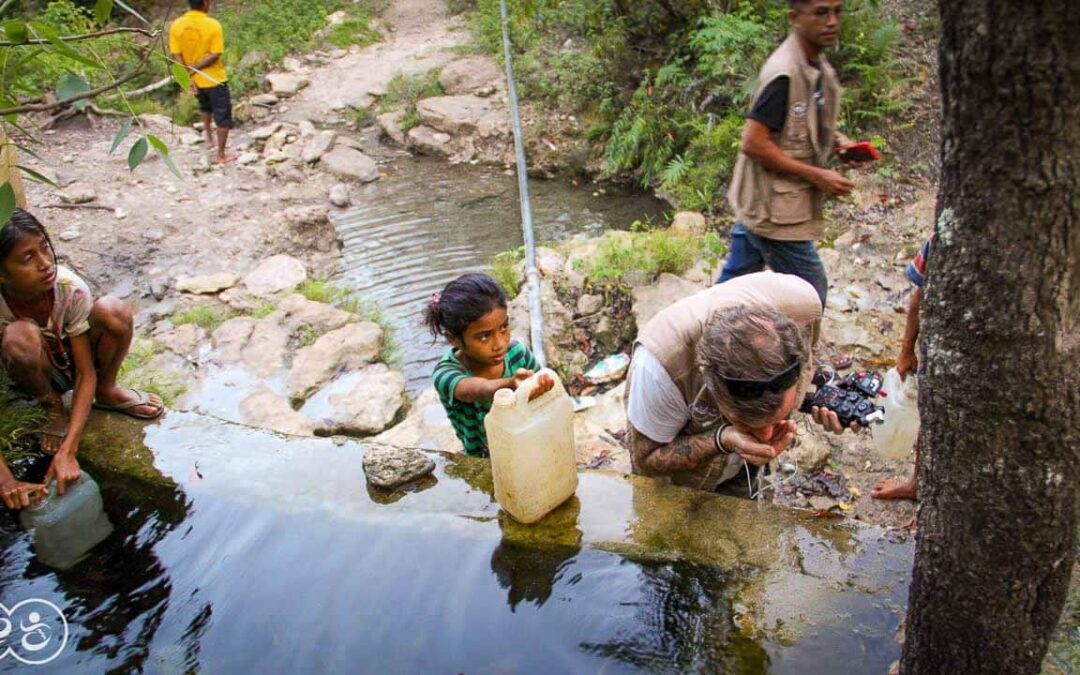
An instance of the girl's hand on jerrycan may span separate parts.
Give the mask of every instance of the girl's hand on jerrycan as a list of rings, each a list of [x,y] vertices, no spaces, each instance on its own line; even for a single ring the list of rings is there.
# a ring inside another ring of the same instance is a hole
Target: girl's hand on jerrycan
[[[543,373],[538,379],[536,384],[530,393],[529,400],[531,401],[551,390],[554,386],[554,382],[549,374]],[[523,369],[518,369],[514,374],[515,389],[522,383],[534,375],[533,370]]]

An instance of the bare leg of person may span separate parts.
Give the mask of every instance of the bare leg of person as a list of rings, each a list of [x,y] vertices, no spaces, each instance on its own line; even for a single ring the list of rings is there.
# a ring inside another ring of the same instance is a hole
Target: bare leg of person
[[[41,447],[44,452],[52,454],[59,449],[66,431],[67,419],[61,396],[54,391],[49,377],[51,367],[39,328],[29,321],[17,321],[8,325],[0,338],[0,351],[7,372],[16,385],[45,405],[48,416],[47,422],[40,436]]]
[[[212,113],[200,113],[201,118],[204,126],[203,132],[205,136],[208,149],[212,151],[215,146],[214,134],[213,130],[212,117]]]
[[[871,498],[886,500],[893,500],[902,499],[917,500],[917,483],[920,461],[919,445],[917,440],[915,446],[915,463],[911,479],[905,482],[900,482],[894,479],[887,479],[876,484],[871,493]]]
[[[96,301],[91,314],[91,342],[94,347],[94,356],[97,373],[97,388],[94,396],[98,403],[111,406],[137,400],[138,394],[130,389],[122,387],[117,383],[118,374],[130,347],[134,334],[132,310],[129,306],[114,298],[107,296]],[[164,405],[159,396],[150,393],[148,404],[131,408],[133,414],[154,415]]]
[[[226,153],[227,142],[230,130],[228,127],[218,127],[216,131],[217,137],[217,153],[215,163],[224,164],[232,161],[236,159],[236,155]]]

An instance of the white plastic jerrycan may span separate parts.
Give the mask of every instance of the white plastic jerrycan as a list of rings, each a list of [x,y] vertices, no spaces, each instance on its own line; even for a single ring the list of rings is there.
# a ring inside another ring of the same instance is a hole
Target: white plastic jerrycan
[[[916,378],[912,375],[903,380],[898,371],[893,367],[886,373],[882,388],[883,396],[879,397],[878,404],[883,406],[885,410],[884,422],[871,428],[873,440],[880,454],[887,459],[901,459],[908,456],[917,438],[919,427],[919,415],[917,405],[917,387]]]
[[[506,389],[496,392],[492,408],[485,420],[496,498],[500,505],[516,520],[523,523],[535,523],[574,494],[578,481],[576,465],[572,402],[555,373],[548,369],[543,369],[517,387],[516,392]],[[529,398],[541,374],[547,374],[554,382],[554,388],[530,402]]]
[[[109,536],[113,528],[106,514],[98,485],[85,471],[81,471],[79,479],[67,485],[64,496],[57,495],[55,481],[50,483],[47,496],[31,507],[22,510],[20,520],[24,528],[33,531],[33,546],[38,559],[43,563],[55,569],[64,570],[73,567],[95,546]]]

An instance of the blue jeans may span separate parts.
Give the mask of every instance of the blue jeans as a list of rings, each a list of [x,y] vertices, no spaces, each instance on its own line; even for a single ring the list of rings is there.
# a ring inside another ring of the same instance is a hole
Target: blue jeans
[[[742,275],[762,271],[766,265],[774,272],[799,276],[814,286],[824,307],[828,288],[827,273],[813,241],[786,241],[769,239],[757,236],[746,228],[740,221],[732,227],[730,252],[717,284]]]

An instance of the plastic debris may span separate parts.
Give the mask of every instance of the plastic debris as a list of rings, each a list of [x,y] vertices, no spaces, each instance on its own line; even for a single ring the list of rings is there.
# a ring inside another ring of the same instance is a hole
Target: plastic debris
[[[619,381],[624,377],[630,364],[630,357],[626,354],[622,353],[618,353],[605,358],[584,374],[584,378],[591,384],[601,384]]]

